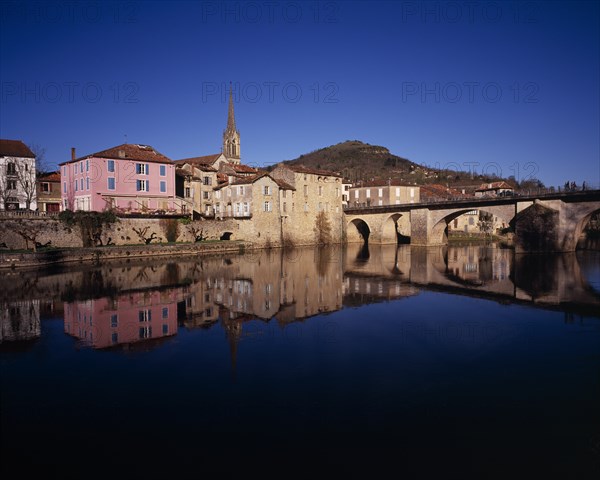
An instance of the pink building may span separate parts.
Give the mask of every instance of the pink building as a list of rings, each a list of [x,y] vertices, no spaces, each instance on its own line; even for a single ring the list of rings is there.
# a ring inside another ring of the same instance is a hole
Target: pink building
[[[134,144],[124,144],[76,159],[73,148],[71,161],[60,164],[61,182],[61,192],[63,209],[92,211],[102,211],[108,208],[113,208],[124,213],[131,212],[163,211],[177,213],[181,211],[181,202],[177,201],[175,194],[175,166],[173,162],[150,146]]]

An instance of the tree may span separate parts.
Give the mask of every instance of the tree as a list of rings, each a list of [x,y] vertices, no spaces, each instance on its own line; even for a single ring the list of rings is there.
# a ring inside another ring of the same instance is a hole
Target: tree
[[[50,173],[52,170],[49,165],[46,158],[46,149],[38,144],[36,143],[31,143],[27,145],[32,152],[34,153],[36,160],[35,168],[37,173]]]
[[[31,209],[31,204],[36,200],[36,176],[35,167],[32,162],[18,158],[12,157],[7,157],[6,162],[6,172],[1,176],[0,195],[6,209],[8,203],[20,203],[24,202],[27,209]]]
[[[493,215],[487,212],[479,211],[479,215],[478,226],[479,230],[486,235],[491,234],[493,229]]]
[[[326,245],[331,243],[332,239],[331,225],[327,216],[324,211],[320,211],[317,215],[315,221],[315,225],[314,229],[316,240],[317,245]]]
[[[25,201],[25,208],[29,210],[31,209],[31,204],[37,199],[36,176],[35,168],[33,168],[26,162],[17,162],[16,164],[17,180],[20,192],[20,197]]]
[[[45,222],[26,220],[28,219],[16,219],[14,220],[7,220],[3,222],[3,228],[14,231],[16,233],[24,239],[27,251],[31,245],[33,252],[37,252],[37,239],[39,235],[45,231],[46,227]]]

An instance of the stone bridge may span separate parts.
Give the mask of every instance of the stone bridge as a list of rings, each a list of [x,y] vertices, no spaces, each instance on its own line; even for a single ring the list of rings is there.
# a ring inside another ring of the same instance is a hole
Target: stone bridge
[[[487,198],[438,202],[356,208],[345,208],[347,243],[361,242],[373,244],[382,244],[407,243],[424,246],[443,245],[447,243],[447,226],[455,218],[470,211],[477,210],[493,214],[510,226],[515,235],[515,248],[517,252],[553,251],[560,252],[575,251],[577,243],[585,227],[594,213],[600,211],[600,190],[582,192],[549,194],[542,196],[535,196],[504,198]]]

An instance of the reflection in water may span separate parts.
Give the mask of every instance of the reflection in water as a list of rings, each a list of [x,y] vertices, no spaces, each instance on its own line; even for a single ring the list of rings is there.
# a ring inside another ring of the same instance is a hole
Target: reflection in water
[[[572,254],[549,256],[515,256],[512,251],[492,245],[436,247],[350,245],[346,248],[305,249],[260,251],[245,255],[203,258],[197,260],[163,263],[142,260],[125,264],[107,264],[98,268],[69,269],[56,274],[30,272],[3,277],[2,342],[30,339],[40,337],[40,300],[49,299],[61,304],[64,311],[64,332],[95,348],[105,348],[120,344],[130,345],[173,336],[179,326],[189,329],[208,328],[220,322],[232,343],[241,337],[244,322],[256,319],[276,322],[281,326],[316,315],[339,310],[344,306],[355,306],[417,295],[423,288],[558,308],[562,306],[570,311],[599,312],[599,294],[588,285],[579,265],[578,255]],[[589,251],[592,260],[583,259],[584,264],[597,263],[597,255]]]

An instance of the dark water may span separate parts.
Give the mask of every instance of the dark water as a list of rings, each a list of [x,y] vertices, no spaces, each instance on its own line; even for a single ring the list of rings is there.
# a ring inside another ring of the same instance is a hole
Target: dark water
[[[588,251],[556,256],[515,256],[510,250],[479,246],[431,249],[351,246],[344,250],[335,249],[258,252],[241,256],[187,259],[168,262],[143,261],[37,272],[6,272],[0,281],[2,306],[1,381],[1,464],[3,478],[19,478],[34,468],[49,478],[193,478],[257,474],[264,476],[320,475],[425,478],[434,475],[444,478],[600,478],[600,253]]]

